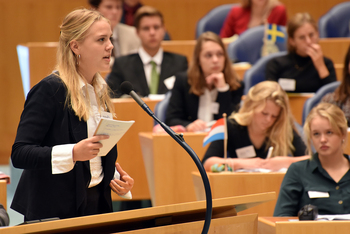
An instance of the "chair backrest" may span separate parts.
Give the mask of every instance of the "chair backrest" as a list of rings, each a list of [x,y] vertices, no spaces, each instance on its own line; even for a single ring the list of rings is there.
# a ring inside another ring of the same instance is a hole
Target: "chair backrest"
[[[279,52],[268,55],[261,58],[249,69],[245,72],[243,81],[245,86],[244,89],[244,95],[248,93],[249,89],[256,84],[262,81],[266,80],[265,73],[266,65],[268,61],[275,57],[286,55],[288,53],[285,51],[281,51],[283,52]]]
[[[211,31],[219,35],[227,15],[234,5],[240,5],[238,4],[224,4],[213,9],[209,12],[197,22],[196,29],[196,38],[198,38],[202,33],[207,31]]]
[[[165,96],[164,99],[156,104],[154,113],[157,118],[163,122],[165,122],[166,115],[166,111],[170,100],[171,95],[171,91],[168,91]],[[158,124],[155,120],[154,122],[154,125]]]
[[[258,61],[261,57],[261,50],[262,50],[264,34],[265,30],[265,25],[254,27],[247,30],[240,35],[238,39],[232,42],[228,46],[227,51],[229,56],[232,61],[249,62],[251,65]],[[286,46],[286,42],[276,42],[276,46],[278,47],[279,51],[285,51],[287,50]],[[281,26],[281,30],[285,33],[285,38],[287,38],[286,29],[284,26]]]
[[[338,4],[332,8],[324,15],[320,18],[318,23],[319,29],[319,33],[321,38],[337,37],[350,37],[350,2],[349,1],[342,3]]]
[[[327,93],[334,92],[341,82],[340,81],[337,81],[330,83],[321,87],[315,94],[314,96],[306,100],[303,107],[302,120],[302,124],[304,124],[306,119],[306,118],[313,107],[315,107]]]

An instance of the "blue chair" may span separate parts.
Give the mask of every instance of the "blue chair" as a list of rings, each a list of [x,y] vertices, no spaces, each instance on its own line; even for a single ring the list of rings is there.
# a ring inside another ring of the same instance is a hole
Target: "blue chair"
[[[203,33],[207,31],[211,31],[217,34],[220,34],[220,31],[223,25],[227,15],[234,5],[240,5],[238,4],[226,4],[217,7],[213,9],[198,21],[196,27],[196,38],[197,38]]]
[[[350,31],[349,27],[350,19],[350,2],[349,1],[342,3],[338,4],[332,8],[324,15],[320,18],[318,23],[319,29],[320,38],[341,37],[350,37]]]
[[[265,73],[266,65],[268,61],[275,57],[277,57],[282,56],[287,54],[287,52],[283,51],[284,52],[279,52],[268,55],[261,58],[248,70],[245,72],[243,81],[245,86],[244,89],[244,95],[246,95],[251,87],[260,82],[266,80]]]
[[[154,113],[157,118],[163,122],[165,122],[166,115],[166,111],[170,100],[171,95],[171,91],[168,91],[165,95],[164,99],[158,103],[156,104]],[[154,125],[158,124],[155,120],[154,122]]]
[[[238,39],[232,42],[228,46],[227,51],[229,56],[232,61],[247,62],[253,64],[258,61],[261,56],[261,50],[263,45],[263,41],[265,29],[264,25],[254,27],[247,30],[240,35]],[[278,47],[279,51],[286,51],[286,42],[276,42],[276,46]],[[281,27],[285,35],[285,38],[287,38],[286,30],[285,27]]]
[[[334,92],[341,82],[340,81],[336,81],[331,83],[330,83],[321,87],[315,94],[314,96],[306,100],[303,107],[302,120],[303,125],[308,115],[312,108],[316,106],[327,93],[329,93]]]

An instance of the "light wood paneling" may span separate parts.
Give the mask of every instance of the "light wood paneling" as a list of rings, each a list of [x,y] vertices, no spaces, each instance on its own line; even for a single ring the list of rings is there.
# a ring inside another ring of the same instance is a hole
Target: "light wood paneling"
[[[141,132],[139,135],[144,162],[147,175],[148,184],[153,206],[165,205],[186,202],[196,201],[196,197],[191,175],[191,171],[199,171],[192,159],[184,149],[168,135],[164,133],[151,133]],[[201,160],[208,146],[202,147],[203,138],[205,137],[206,133],[184,133],[184,138],[186,142],[194,151]]]
[[[308,234],[312,233],[316,234],[343,233],[348,233],[350,228],[350,221],[308,221],[294,222],[288,220],[298,220],[298,217],[259,217],[258,230],[258,234],[293,234],[297,233],[300,234]]]
[[[274,211],[280,189],[280,186],[283,180],[285,173],[277,172],[265,173],[243,172],[239,172],[215,173],[207,172],[212,191],[212,198],[220,198],[267,192],[275,192],[276,196],[274,200],[246,210],[238,213],[239,215],[252,213],[256,213],[260,216],[272,216]],[[198,200],[204,200],[205,198],[204,187],[200,179],[200,174],[197,172],[193,172],[192,175],[193,180],[196,191],[196,195]]]
[[[3,205],[6,210],[7,208],[7,181],[5,180],[0,180],[0,204],[2,204]]]

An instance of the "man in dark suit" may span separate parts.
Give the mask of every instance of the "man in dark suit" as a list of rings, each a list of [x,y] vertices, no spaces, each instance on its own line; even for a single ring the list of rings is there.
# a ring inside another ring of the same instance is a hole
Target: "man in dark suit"
[[[128,81],[133,85],[135,92],[142,96],[147,96],[150,94],[163,94],[173,87],[172,85],[175,80],[174,75],[182,71],[186,71],[188,66],[186,57],[175,53],[164,52],[161,46],[162,39],[164,38],[165,30],[162,14],[157,10],[148,6],[143,6],[136,13],[134,23],[139,37],[141,41],[141,47],[138,52],[138,53],[120,57],[115,60],[112,71],[107,78],[107,83],[113,92],[112,96],[116,98],[119,97],[123,94],[120,89],[121,82]]]

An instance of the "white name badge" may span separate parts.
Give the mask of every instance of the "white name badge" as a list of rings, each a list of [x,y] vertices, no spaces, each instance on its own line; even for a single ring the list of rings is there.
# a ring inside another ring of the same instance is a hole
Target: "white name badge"
[[[112,114],[108,112],[103,111],[102,110],[101,115],[102,118],[113,119],[113,115]]]
[[[166,78],[164,81],[164,83],[168,90],[172,90],[173,86],[174,86],[175,80],[176,79],[175,76],[173,76]]]
[[[235,150],[238,158],[251,158],[256,156],[256,153],[254,148],[251,144],[250,146],[243,147]]]
[[[295,91],[296,85],[296,81],[293,79],[283,78],[279,78],[278,81],[279,85],[286,91]]]
[[[329,197],[329,193],[328,192],[312,191],[308,191],[309,198],[327,198]]]
[[[220,107],[219,103],[215,102],[211,103],[211,113],[216,114],[220,113],[219,112],[219,105]]]

